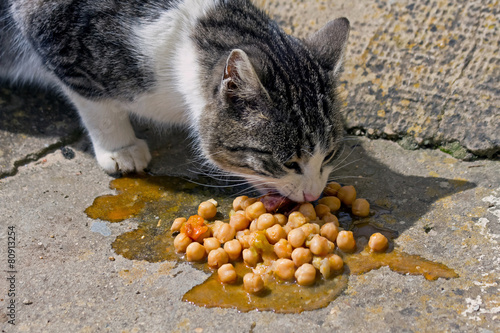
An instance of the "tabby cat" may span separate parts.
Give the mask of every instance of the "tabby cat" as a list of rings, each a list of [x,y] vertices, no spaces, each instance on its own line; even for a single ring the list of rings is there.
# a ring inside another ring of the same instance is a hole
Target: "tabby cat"
[[[285,34],[276,23],[248,0],[2,0],[0,4],[0,76],[11,80],[32,81],[59,87],[76,107],[90,136],[98,163],[108,173],[139,171],[147,166],[151,158],[147,144],[136,137],[129,120],[129,113],[167,124],[177,124],[190,127],[204,158],[224,171],[243,177],[258,188],[269,188],[295,201],[310,201],[318,198],[332,169],[334,156],[339,150],[343,130],[335,87],[349,32],[349,21],[344,18],[335,19],[307,39],[301,40]]]

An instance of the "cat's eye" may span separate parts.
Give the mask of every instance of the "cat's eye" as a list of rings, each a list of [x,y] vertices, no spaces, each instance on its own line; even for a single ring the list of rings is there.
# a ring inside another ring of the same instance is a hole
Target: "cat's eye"
[[[298,173],[302,173],[302,170],[300,166],[297,162],[288,162],[283,165],[288,169],[294,170]]]

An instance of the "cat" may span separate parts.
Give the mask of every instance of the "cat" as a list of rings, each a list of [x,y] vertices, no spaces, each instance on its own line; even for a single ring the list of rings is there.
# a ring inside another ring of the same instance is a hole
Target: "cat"
[[[240,176],[262,191],[271,190],[296,202],[313,201],[319,197],[333,168],[333,160],[340,150],[343,129],[336,87],[350,30],[350,23],[345,17],[330,21],[320,30],[303,40],[288,35],[260,9],[247,0],[4,0],[0,5],[0,76],[14,81],[35,82],[58,87],[75,106],[90,137],[98,163],[107,173],[140,171],[147,167],[151,156],[146,142],[137,138],[129,120],[129,113],[151,119],[156,122],[190,127],[201,154],[213,165],[231,174]]]

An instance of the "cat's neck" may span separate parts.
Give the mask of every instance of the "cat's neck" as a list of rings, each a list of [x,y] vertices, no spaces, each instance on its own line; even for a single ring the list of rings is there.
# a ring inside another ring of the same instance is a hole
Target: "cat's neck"
[[[137,43],[141,47],[140,51],[152,60],[156,77],[158,92],[170,91],[174,90],[183,97],[184,121],[187,125],[195,126],[200,115],[207,103],[207,97],[203,94],[202,83],[203,79],[198,59],[198,54],[194,41],[190,38],[200,18],[221,1],[217,0],[186,0],[179,3],[177,7],[164,13],[153,23],[142,25],[136,29]]]

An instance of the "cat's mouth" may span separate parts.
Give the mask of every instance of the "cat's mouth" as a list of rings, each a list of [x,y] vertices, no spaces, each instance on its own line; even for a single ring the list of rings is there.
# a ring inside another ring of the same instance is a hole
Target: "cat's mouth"
[[[293,201],[286,197],[282,196],[278,194],[266,194],[259,198],[262,203],[263,203],[265,208],[267,212],[274,213],[280,212],[281,213],[286,213],[294,210],[299,204]]]

